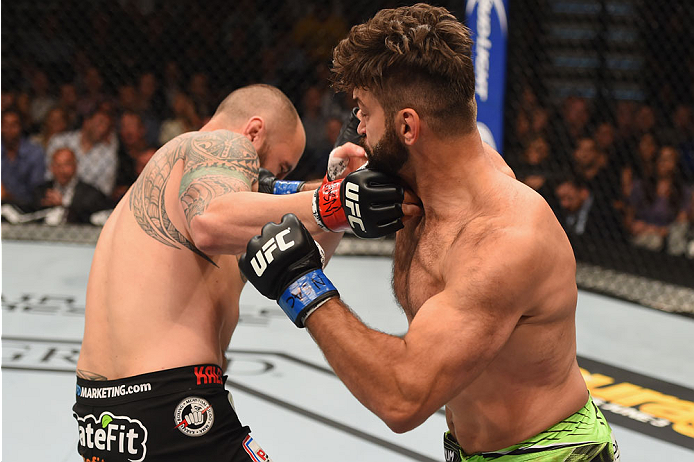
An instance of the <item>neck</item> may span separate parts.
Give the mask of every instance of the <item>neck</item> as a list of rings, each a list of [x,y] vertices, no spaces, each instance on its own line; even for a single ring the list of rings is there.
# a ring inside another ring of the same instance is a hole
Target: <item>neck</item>
[[[413,148],[410,153],[410,158],[399,174],[422,201],[427,216],[444,216],[451,213],[458,214],[461,207],[466,208],[479,198],[479,190],[486,187],[488,173],[495,169],[487,155],[478,132],[474,130],[471,134],[444,140],[431,136],[423,136],[417,147]]]
[[[88,151],[93,147],[95,143],[89,135],[83,131],[81,134],[80,140],[80,144],[84,152]]]
[[[8,141],[10,142],[6,141],[3,140],[5,151],[8,157],[12,159],[16,158],[18,151],[20,145],[21,139],[16,139],[18,140]]]
[[[235,131],[231,126],[230,122],[223,117],[217,116],[209,120],[199,131],[212,131],[222,129],[228,130]]]

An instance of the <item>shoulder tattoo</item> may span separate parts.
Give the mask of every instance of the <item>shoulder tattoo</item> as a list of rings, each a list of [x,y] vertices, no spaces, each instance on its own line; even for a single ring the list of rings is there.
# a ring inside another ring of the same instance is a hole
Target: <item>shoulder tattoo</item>
[[[189,225],[194,217],[204,212],[214,198],[233,192],[250,190],[253,183],[257,182],[259,163],[257,155],[250,141],[242,135],[226,131],[213,131],[184,135],[169,142],[152,158],[134,185],[131,192],[129,205],[139,226],[152,238],[165,245],[175,248],[186,248],[216,266],[209,256],[204,254],[173,225],[165,208],[164,194],[174,164],[180,160],[184,160],[183,175],[179,191],[179,198],[182,204],[185,217]]]

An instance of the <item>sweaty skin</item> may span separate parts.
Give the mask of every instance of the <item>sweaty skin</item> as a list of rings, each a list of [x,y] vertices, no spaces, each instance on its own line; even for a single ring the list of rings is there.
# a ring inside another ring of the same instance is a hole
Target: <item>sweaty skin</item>
[[[449,428],[467,454],[501,449],[534,436],[581,409],[589,395],[576,361],[575,314],[577,295],[574,254],[565,233],[542,197],[518,181],[498,153],[483,144],[476,130],[452,141],[427,135],[412,110],[400,117],[399,136],[411,143],[410,159],[400,174],[421,200],[424,214],[410,218],[397,234],[393,266],[393,290],[409,321],[409,331],[401,338],[368,329],[338,298],[331,299],[306,319],[305,324],[342,381],[358,399],[397,433],[412,430],[444,405]],[[383,111],[370,93],[356,89],[354,94],[364,115],[359,130],[369,145],[382,138],[385,128]]]
[[[279,221],[283,214],[292,211],[301,217],[331,256],[342,234],[322,233],[313,219],[311,211],[312,191],[285,196],[275,196],[257,193],[258,157],[252,143],[243,134],[211,128],[184,134],[164,145],[149,162],[137,181],[116,207],[103,229],[96,247],[89,278],[86,304],[85,333],[77,366],[78,376],[92,380],[111,380],[159,370],[194,364],[212,363],[224,367],[224,354],[239,318],[239,297],[244,284],[238,268],[236,255],[245,251],[246,242],[269,221]],[[273,147],[272,159],[286,158],[295,164],[303,149],[303,138],[295,142]]]

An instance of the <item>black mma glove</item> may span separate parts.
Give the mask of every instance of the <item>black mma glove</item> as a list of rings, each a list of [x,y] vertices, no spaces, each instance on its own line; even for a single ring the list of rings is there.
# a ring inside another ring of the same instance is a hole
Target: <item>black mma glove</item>
[[[241,271],[261,294],[276,301],[297,327],[304,327],[304,320],[312,310],[316,309],[326,300],[334,296],[339,296],[338,291],[323,273],[324,253],[295,214],[285,214],[279,224],[272,222],[268,223],[263,227],[260,235],[252,238],[247,245],[246,253],[241,256],[238,264]]]
[[[404,190],[397,180],[379,171],[366,168],[352,172],[343,179],[325,182],[315,191],[313,205],[313,214],[316,221],[322,229],[335,232],[345,231],[351,229],[355,235],[361,238],[375,238],[394,233],[403,228],[402,219],[402,203],[404,199]]]
[[[305,182],[303,181],[295,181],[277,180],[275,176],[269,170],[262,168],[259,169],[258,186],[258,191],[264,193],[279,195],[288,194],[292,194],[300,191]]]
[[[344,122],[339,134],[333,147],[334,148],[338,147],[348,142],[350,142],[359,145],[362,138],[362,136],[357,133],[357,128],[360,122],[357,116],[358,107],[355,107],[351,112],[349,118]]]

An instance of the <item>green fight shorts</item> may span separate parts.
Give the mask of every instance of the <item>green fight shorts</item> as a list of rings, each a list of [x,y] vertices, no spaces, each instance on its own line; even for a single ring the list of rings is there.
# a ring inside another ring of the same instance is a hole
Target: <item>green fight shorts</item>
[[[483,462],[487,461],[504,462],[528,462],[533,461],[556,462],[615,462],[619,461],[619,452],[617,444],[612,435],[612,431],[601,412],[589,397],[588,401],[584,407],[574,414],[539,434],[522,442],[497,451],[466,455],[453,436],[448,431],[444,435],[444,452],[446,462]]]

